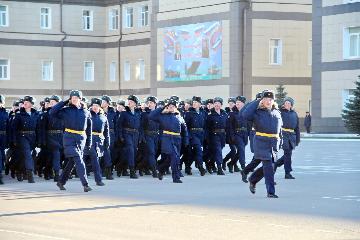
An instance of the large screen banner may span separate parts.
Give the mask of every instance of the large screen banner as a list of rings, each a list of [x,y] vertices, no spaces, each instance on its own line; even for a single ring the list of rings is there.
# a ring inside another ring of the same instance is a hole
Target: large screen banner
[[[222,75],[222,29],[221,22],[217,21],[215,22],[211,22],[169,27],[164,29],[164,81],[181,81],[204,80],[221,79]]]

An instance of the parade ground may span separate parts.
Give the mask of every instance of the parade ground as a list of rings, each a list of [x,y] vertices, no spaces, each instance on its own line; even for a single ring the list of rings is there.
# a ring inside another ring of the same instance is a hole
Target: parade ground
[[[239,173],[231,174],[227,172],[225,176],[207,175],[203,177],[193,168],[194,175],[183,178],[184,184],[173,184],[170,176],[165,176],[162,182],[147,175],[134,181],[123,177],[110,181],[104,180],[106,187],[96,187],[94,181],[90,176],[90,185],[94,191],[85,194],[78,179],[70,180],[66,186],[67,191],[59,191],[54,182],[35,178],[36,183],[18,182],[5,176],[4,180],[5,184],[0,187],[0,240],[33,239],[39,240],[52,239],[85,239],[89,240],[120,239],[155,239],[159,240],[186,239],[275,239],[279,240],[304,239],[338,239],[347,240],[360,238],[360,140],[352,139],[303,139],[294,153],[293,162],[295,180],[285,180],[283,168],[276,173],[276,189],[279,199],[267,199],[264,181],[258,183],[256,195],[251,194],[247,184],[242,182]],[[247,163],[251,157],[247,148]]]

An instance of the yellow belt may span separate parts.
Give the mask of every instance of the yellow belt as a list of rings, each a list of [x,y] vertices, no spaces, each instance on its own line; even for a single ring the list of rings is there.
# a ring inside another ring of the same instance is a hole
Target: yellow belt
[[[293,129],[283,128],[281,129],[284,131],[293,133],[295,131]]]
[[[274,138],[279,138],[279,135],[277,134],[273,134],[258,132],[256,132],[256,135],[265,137]]]
[[[101,132],[92,132],[93,135],[99,136],[103,136],[103,133]]]
[[[180,133],[168,131],[163,131],[163,134],[173,135],[176,136],[180,136]]]
[[[70,129],[65,128],[65,132],[76,134],[83,135],[87,134],[86,133],[85,131],[81,131]]]

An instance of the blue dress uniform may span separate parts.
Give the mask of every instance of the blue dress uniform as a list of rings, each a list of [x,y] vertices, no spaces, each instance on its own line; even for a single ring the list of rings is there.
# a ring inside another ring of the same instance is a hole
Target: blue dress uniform
[[[281,131],[282,121],[280,111],[273,106],[271,110],[262,108],[259,108],[260,100],[255,100],[246,107],[242,113],[245,119],[253,122],[256,133],[254,139],[254,158],[262,161],[262,168],[257,169],[249,178],[251,192],[255,194],[255,187],[257,182],[259,182],[265,175],[265,181],[268,197],[277,197],[275,194],[274,175],[273,162],[276,158],[276,155],[280,147],[281,141]],[[270,91],[263,91],[263,97],[274,99],[274,94]]]
[[[18,164],[18,171],[21,172],[24,168],[26,171],[29,184],[34,182],[32,171],[34,171],[34,163],[32,153],[35,149],[39,139],[39,126],[40,114],[32,107],[30,112],[26,112],[24,108],[21,108],[18,114],[15,115],[13,127],[13,144],[18,145],[18,149],[20,152],[20,161]],[[34,104],[35,99],[30,96],[24,97],[24,102],[26,101],[30,102]]]
[[[185,116],[185,120],[187,127],[188,131],[190,148],[191,153],[187,168],[191,166],[194,160],[195,160],[197,166],[199,170],[201,175],[204,176],[205,174],[205,170],[203,166],[203,154],[202,150],[205,136],[206,112],[201,108],[197,112],[195,108],[190,108]],[[197,102],[201,103],[201,97],[193,97],[193,101],[197,101]]]
[[[209,139],[209,150],[212,155],[213,159],[210,159],[215,162],[217,166],[217,175],[224,175],[221,167],[223,159],[222,156],[222,150],[225,145],[226,141],[226,137],[227,119],[228,117],[225,111],[222,108],[218,114],[215,110],[216,109],[212,109],[207,117],[206,124],[206,129]],[[222,99],[218,98],[214,98],[214,102],[219,101],[222,103]]]
[[[83,159],[83,152],[85,147],[89,149],[92,145],[92,125],[90,113],[83,104],[80,108],[70,103],[68,99],[67,101],[61,101],[52,108],[49,113],[52,116],[62,119],[64,123],[64,129],[63,142],[64,154],[68,161],[59,178],[58,184],[57,184],[61,191],[66,189],[62,186],[65,185],[69,178],[75,164],[76,172],[80,179],[85,192],[92,190],[88,185],[88,181],[85,166]],[[70,92],[70,98],[75,96],[82,99],[82,92],[74,90]]]
[[[99,157],[103,156],[106,149],[109,149],[110,144],[109,127],[108,121],[102,109],[97,113],[90,109],[92,124],[92,144],[90,149],[85,149],[84,155],[89,155],[91,162],[92,167],[94,174],[95,181],[98,186],[103,186],[104,184],[102,181],[102,175],[99,161]],[[90,102],[93,104],[101,105],[101,99],[95,98]]]
[[[140,111],[136,109],[132,112],[129,107],[126,107],[126,111],[122,112],[116,124],[117,127],[118,139],[119,142],[123,143],[123,150],[124,158],[129,162],[127,162],[130,169],[130,177],[135,179],[139,177],[135,174],[135,160],[137,152],[137,148],[139,140],[139,136],[141,128],[141,115]],[[134,101],[137,105],[138,101],[137,96],[130,95],[127,99]]]
[[[288,110],[282,107],[281,112],[281,116],[283,121],[282,132],[282,147],[284,154],[275,164],[275,169],[280,166],[284,165],[285,173],[285,179],[295,179],[291,174],[292,168],[291,164],[292,162],[291,157],[292,159],[292,152],[299,143],[300,141],[299,119],[297,113],[293,110]],[[293,106],[294,102],[292,98],[287,98],[283,101],[289,101]]]
[[[236,155],[236,147],[234,143],[234,142],[231,141],[229,131],[229,126],[230,126],[229,122],[230,118],[230,114],[233,112],[233,108],[227,107],[226,106],[225,110],[228,116],[227,127],[226,132],[227,130],[227,135],[226,142],[229,146],[230,150],[223,159],[222,168],[225,172],[226,169],[226,165],[228,165],[229,171],[231,173],[235,172],[234,171],[234,166],[237,173],[239,170],[236,164],[232,164],[233,161],[235,161]],[[231,103],[235,104],[236,102],[235,98],[234,97],[230,97],[228,100],[229,105]],[[225,163],[230,160],[232,160],[227,164]]]
[[[113,180],[112,173],[113,158],[114,159],[115,159],[115,155],[114,144],[116,139],[115,134],[116,118],[116,114],[117,116],[115,109],[111,106],[108,106],[107,110],[104,109],[105,116],[107,117],[109,128],[110,146],[108,149],[104,149],[104,161],[105,169],[104,173],[107,180]],[[106,101],[109,105],[111,104],[111,97],[105,95],[101,97],[102,101]]]
[[[161,152],[163,159],[163,161],[158,167],[159,172],[158,177],[161,181],[165,171],[171,166],[172,176],[174,183],[181,183],[180,176],[180,172],[179,168],[180,160],[181,145],[188,146],[188,135],[185,120],[181,117],[179,112],[177,111],[173,113],[163,111],[166,108],[158,108],[149,114],[149,119],[159,123],[160,127],[162,131],[161,148]],[[177,101],[173,99],[168,100],[168,105],[177,105]]]
[[[8,146],[7,131],[7,127],[9,115],[4,107],[0,107],[0,184],[3,184],[2,177],[2,170],[5,163],[5,150]],[[5,97],[1,95],[0,96],[0,104],[5,104]]]
[[[229,121],[229,137],[231,141],[235,146],[236,150],[236,155],[230,164],[234,166],[237,165],[238,158],[242,169],[246,168],[245,167],[245,148],[248,143],[249,131],[250,131],[249,127],[249,123],[242,115],[243,108],[239,111],[236,106],[235,106],[233,110],[230,114]],[[246,99],[242,96],[240,96],[235,99],[244,103],[245,103]]]
[[[9,147],[9,148],[6,154],[6,157],[8,161],[6,167],[5,171],[10,171],[12,176],[10,177],[15,178],[15,173],[17,169],[16,170],[18,162],[19,164],[19,159],[20,151],[17,150],[17,147],[13,141],[14,137],[14,121],[16,114],[20,111],[18,107],[19,107],[20,101],[15,101],[13,104],[14,109],[9,113],[9,117],[7,125],[7,140]],[[22,174],[18,173],[17,176],[18,181],[22,181]]]
[[[62,119],[60,119],[53,115],[49,114],[51,107],[49,107],[45,113],[41,117],[41,128],[42,132],[41,134],[44,139],[43,143],[49,151],[50,158],[52,162],[52,167],[55,173],[54,181],[57,182],[59,179],[59,174],[61,166],[61,158],[63,150],[63,141],[64,123]],[[60,98],[54,95],[49,99],[59,102]]]
[[[152,172],[152,175],[154,178],[157,177],[156,163],[156,157],[159,141],[159,123],[156,122],[150,119],[149,116],[152,110],[146,108],[144,112],[141,113],[141,123],[143,130],[143,139],[145,142],[145,147],[146,147],[145,151],[148,165],[149,165]],[[155,103],[157,102],[157,98],[152,96],[147,98],[147,101],[151,101]]]

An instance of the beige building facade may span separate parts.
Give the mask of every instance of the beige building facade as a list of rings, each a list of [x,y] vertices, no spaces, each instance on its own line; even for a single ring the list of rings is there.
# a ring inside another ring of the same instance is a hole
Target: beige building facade
[[[315,1],[313,8],[313,48],[314,50],[313,61],[312,105],[313,125],[314,131],[327,132],[346,132],[341,116],[345,104],[349,99],[353,97],[353,92],[355,88],[355,84],[360,74],[360,0],[323,0],[321,1]]]
[[[311,97],[312,31],[312,0],[266,0],[262,1],[188,0],[177,1],[171,0],[123,0],[42,0],[38,1],[24,0],[6,1],[0,0],[0,91],[7,96],[9,101],[25,94],[31,94],[40,99],[51,94],[67,95],[70,89],[81,89],[87,97],[97,96],[107,94],[115,98],[136,94],[142,97],[152,94],[164,98],[175,93],[182,98],[189,98],[196,94],[206,98],[220,96],[226,99],[231,96],[244,95],[250,100],[260,91],[266,88],[274,89],[280,84],[284,84],[287,94],[296,99],[296,108],[302,118],[309,107]],[[181,44],[182,59],[174,63],[177,67],[169,65],[167,56],[169,49],[166,40],[173,30],[175,35],[169,37],[174,45],[172,51],[177,50],[177,45]],[[202,56],[188,55],[195,52],[198,46],[202,47]],[[176,81],[169,80],[169,72],[179,76]],[[191,44],[187,43],[192,37],[196,40]],[[186,58],[193,58],[186,62]],[[210,42],[210,48],[206,48]]]

